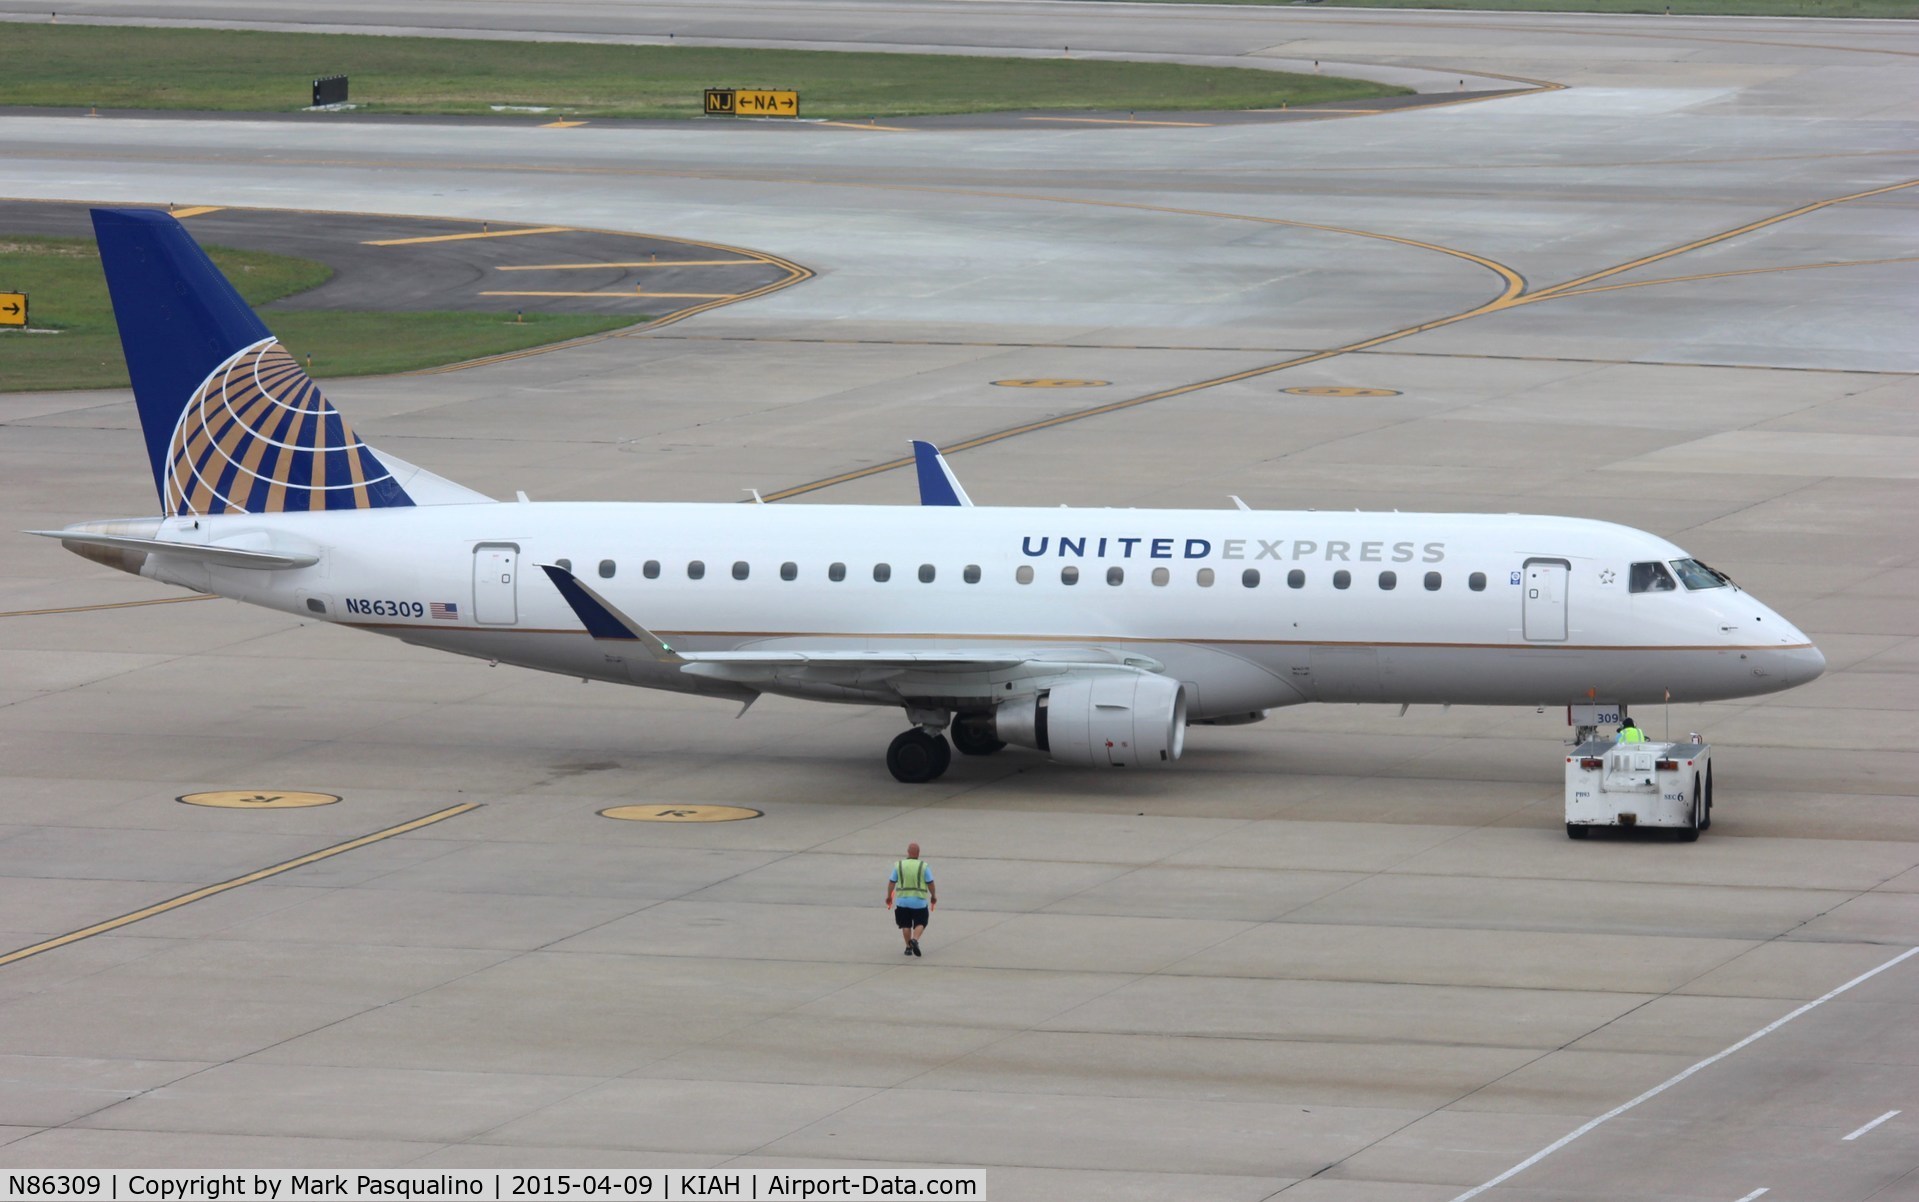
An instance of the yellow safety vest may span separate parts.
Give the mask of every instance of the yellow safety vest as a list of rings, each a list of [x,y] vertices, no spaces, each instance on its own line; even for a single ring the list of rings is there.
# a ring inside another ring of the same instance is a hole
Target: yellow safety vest
[[[1636,727],[1628,727],[1620,730],[1617,736],[1617,743],[1642,743],[1647,741],[1644,732]]]
[[[928,897],[926,866],[924,861],[915,859],[901,860],[896,865],[896,898],[924,899]]]

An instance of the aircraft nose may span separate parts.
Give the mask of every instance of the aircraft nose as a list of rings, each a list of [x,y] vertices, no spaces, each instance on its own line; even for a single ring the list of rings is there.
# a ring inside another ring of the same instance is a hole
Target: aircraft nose
[[[1823,653],[1815,646],[1809,644],[1805,647],[1794,649],[1787,654],[1791,657],[1788,674],[1795,685],[1809,682],[1823,675],[1827,665]]]

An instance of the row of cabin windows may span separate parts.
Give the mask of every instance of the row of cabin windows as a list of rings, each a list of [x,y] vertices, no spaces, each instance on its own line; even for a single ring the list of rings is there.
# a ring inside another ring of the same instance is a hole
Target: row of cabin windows
[[[1398,573],[1392,570],[1378,572],[1377,583],[1380,590],[1391,591],[1398,587]],[[1258,588],[1263,578],[1259,569],[1247,568],[1239,574],[1244,588]],[[1295,567],[1286,574],[1286,585],[1293,589],[1305,588],[1308,573]],[[1153,568],[1149,577],[1153,585],[1161,588],[1171,583],[1171,570],[1163,566]],[[1198,568],[1194,580],[1199,587],[1210,588],[1217,582],[1214,568]],[[1104,581],[1110,586],[1121,586],[1125,580],[1125,568],[1117,565],[1107,567]],[[1443,585],[1443,574],[1437,571],[1427,571],[1422,578],[1425,591],[1439,591]],[[1352,586],[1352,572],[1341,568],[1331,575],[1334,589],[1345,590]],[[1060,571],[1061,584],[1076,585],[1081,579],[1080,567],[1066,564]],[[964,583],[977,584],[983,578],[980,565],[968,564],[960,573]],[[883,583],[891,580],[893,567],[886,563],[876,563],[872,570],[872,580]],[[706,576],[705,561],[694,560],[686,564],[687,578],[698,581]],[[794,561],[782,562],[778,574],[783,581],[796,581],[800,570]],[[847,566],[842,562],[833,562],[828,569],[828,579],[837,583],[846,580]],[[748,580],[751,570],[748,561],[734,561],[730,573],[735,580]],[[933,583],[938,573],[934,564],[921,564],[916,577],[922,583]],[[1014,577],[1022,586],[1036,580],[1032,565],[1019,565]],[[1487,578],[1484,572],[1473,572],[1467,577],[1470,591],[1485,591]],[[661,575],[661,563],[656,560],[644,561],[641,575],[654,580]],[[608,559],[599,562],[598,576],[611,580],[618,570],[615,561]],[[570,573],[571,560],[559,559],[556,564]]]

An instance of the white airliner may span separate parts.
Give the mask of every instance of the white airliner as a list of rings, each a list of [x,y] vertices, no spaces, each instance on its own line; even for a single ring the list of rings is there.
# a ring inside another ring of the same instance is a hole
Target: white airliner
[[[932,781],[959,751],[984,756],[1013,743],[1080,767],[1161,768],[1180,759],[1187,725],[1256,722],[1271,708],[1313,701],[1556,706],[1734,698],[1783,690],[1819,676],[1825,660],[1806,634],[1666,539],[1612,523],[1514,515],[975,507],[933,448],[919,443],[921,507],[497,502],[362,443],[174,219],[156,210],[95,210],[93,217],[163,511],[158,517],[89,521],[48,533],[82,556],[152,579],[452,652],[564,674],[750,702],[762,694],[902,708],[912,726],[890,745],[886,763],[901,782]]]

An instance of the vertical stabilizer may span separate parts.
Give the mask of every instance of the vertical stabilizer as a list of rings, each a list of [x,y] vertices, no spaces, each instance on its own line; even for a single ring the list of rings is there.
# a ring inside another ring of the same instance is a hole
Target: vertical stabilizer
[[[413,505],[413,500],[368,446],[361,441],[175,218],[153,209],[94,209],[92,217],[156,486],[167,515],[359,509]]]

